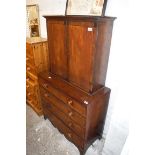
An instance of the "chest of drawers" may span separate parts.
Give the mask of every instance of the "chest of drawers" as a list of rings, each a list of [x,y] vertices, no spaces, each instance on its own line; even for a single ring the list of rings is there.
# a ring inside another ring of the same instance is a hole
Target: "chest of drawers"
[[[40,98],[40,94],[38,82],[38,73],[39,73],[45,70],[48,70],[48,55],[47,44],[47,40],[42,38],[38,38],[27,38],[26,41],[26,98],[27,104],[29,104],[38,115],[41,115],[42,113],[42,108]]]
[[[109,56],[113,25],[115,18],[113,17],[80,16],[43,16],[46,18],[49,56],[49,72],[43,72],[39,74],[39,83],[44,116],[50,120],[53,125],[59,129],[63,134],[79,148],[81,154],[84,154],[87,149],[97,138],[101,138],[104,126],[110,93],[110,89],[105,86],[106,76]],[[29,69],[35,73],[35,69],[31,68]]]
[[[102,137],[103,127],[107,110],[110,93],[110,89],[106,87],[101,88],[96,92],[92,94],[87,93],[73,85],[52,74],[48,72],[44,72],[39,75],[39,83],[40,87],[41,97],[43,108],[44,116],[48,118],[59,130],[61,132],[66,136],[66,138],[73,142],[79,149],[82,155],[94,140]]]

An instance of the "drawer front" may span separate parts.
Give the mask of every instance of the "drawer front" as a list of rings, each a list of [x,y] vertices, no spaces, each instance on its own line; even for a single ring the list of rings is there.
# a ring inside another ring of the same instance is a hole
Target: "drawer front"
[[[35,75],[36,75],[36,72],[35,68],[28,64],[26,64],[26,71]]]
[[[33,75],[28,72],[26,74],[26,82],[27,84],[31,84],[33,87],[37,82],[37,77]]]
[[[72,98],[65,94],[53,87],[49,84],[43,79],[39,78],[39,81],[40,85],[50,92],[56,97],[58,98],[65,103],[71,108],[79,113],[83,116],[85,117],[86,115],[86,107],[81,105],[82,104],[78,102]]]
[[[66,137],[67,138],[71,141],[77,146],[80,148],[83,148],[84,147],[84,143],[82,139],[78,138],[80,137],[75,134],[66,126],[65,125],[63,122],[50,112],[48,110],[44,110],[44,114],[49,118],[53,125],[59,129]]]
[[[26,95],[26,99],[28,102],[32,102],[34,99],[34,92],[32,91],[33,92],[28,92],[27,90]]]
[[[72,120],[78,124],[82,127],[85,127],[86,123],[86,122],[85,118],[72,109],[67,105],[63,102],[50,93],[49,94],[46,90],[45,92],[44,89],[40,89],[42,97],[44,97],[45,100],[52,105],[54,105],[55,106]]]
[[[61,112],[57,107],[48,103],[42,99],[43,107],[43,108],[47,109],[60,119],[61,121],[73,131],[82,138],[84,139],[84,135],[85,131],[84,128],[80,127],[77,123],[75,123],[66,115],[64,114],[66,113]]]

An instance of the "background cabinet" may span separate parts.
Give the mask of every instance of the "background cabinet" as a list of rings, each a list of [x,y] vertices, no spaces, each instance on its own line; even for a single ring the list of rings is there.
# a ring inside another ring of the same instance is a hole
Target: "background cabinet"
[[[29,105],[36,111],[38,115],[41,115],[42,113],[42,108],[40,99],[40,95],[38,81],[38,73],[43,72],[41,71],[49,70],[48,52],[47,45],[47,40],[42,38],[36,37],[38,38],[27,38],[26,41],[26,100]]]

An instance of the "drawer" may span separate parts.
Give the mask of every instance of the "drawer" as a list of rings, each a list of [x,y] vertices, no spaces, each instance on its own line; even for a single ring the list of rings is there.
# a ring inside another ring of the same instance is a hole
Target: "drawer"
[[[28,64],[26,64],[26,71],[35,75],[36,75],[36,71],[35,67],[32,66]]]
[[[72,120],[78,124],[82,127],[85,127],[86,123],[86,122],[85,118],[78,113],[72,109],[66,104],[50,93],[49,93],[43,89],[40,88],[41,94],[42,97],[49,103],[53,106],[53,105],[55,106],[67,116]]]
[[[26,75],[26,84],[31,84],[33,87],[37,82],[37,77],[33,75],[32,74],[27,72]]]
[[[57,107],[48,103],[42,99],[43,104],[42,102],[42,104],[44,109],[47,109],[56,116],[67,126],[74,132],[82,138],[84,139],[84,134],[85,136],[84,132],[85,134],[85,129],[81,127],[77,124],[72,121],[67,115],[64,114],[66,113],[61,112]]]
[[[85,117],[86,115],[86,106],[83,105],[79,102],[70,97],[57,89],[51,86],[48,82],[41,78],[39,78],[39,81],[40,85],[50,92],[56,97],[58,98],[65,103],[71,108],[80,114]]]
[[[26,99],[28,102],[32,102],[34,99],[34,92],[32,91],[33,92],[28,92],[27,90],[26,95]]]
[[[64,123],[53,114],[49,111],[46,109],[45,111],[44,109],[44,114],[47,116],[54,126],[58,128],[60,132],[62,132],[65,136],[67,138],[80,148],[82,148],[80,149],[84,148],[84,141],[78,136],[71,131]]]

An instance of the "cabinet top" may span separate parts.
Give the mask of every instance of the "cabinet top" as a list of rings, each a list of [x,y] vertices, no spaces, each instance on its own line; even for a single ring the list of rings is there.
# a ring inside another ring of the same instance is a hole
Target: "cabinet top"
[[[67,16],[59,15],[45,15],[42,17],[45,17],[47,19],[56,19],[63,20],[61,19],[65,20],[63,19],[70,20],[91,20],[100,21],[111,20],[115,20],[116,18],[116,17],[102,16],[104,17],[100,16],[92,16],[78,15],[65,15]]]
[[[26,42],[31,44],[35,43],[46,42],[48,40],[45,38],[37,37],[33,37],[31,38],[26,38]]]

